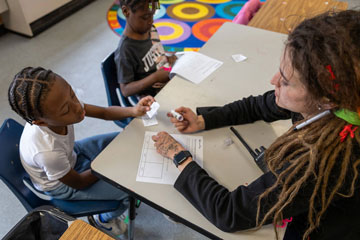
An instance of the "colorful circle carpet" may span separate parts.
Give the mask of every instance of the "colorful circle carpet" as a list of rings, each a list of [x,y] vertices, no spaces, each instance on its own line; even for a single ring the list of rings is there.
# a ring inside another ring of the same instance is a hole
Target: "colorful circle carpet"
[[[166,51],[170,52],[179,51],[197,51],[217,30],[222,24],[233,19],[247,1],[215,0],[198,0],[194,1],[176,0],[160,0],[161,5],[154,15],[154,24],[158,31],[162,43]],[[119,3],[115,2],[108,11],[107,18],[109,26],[117,35],[121,35],[125,26],[126,22],[125,18],[122,13]]]

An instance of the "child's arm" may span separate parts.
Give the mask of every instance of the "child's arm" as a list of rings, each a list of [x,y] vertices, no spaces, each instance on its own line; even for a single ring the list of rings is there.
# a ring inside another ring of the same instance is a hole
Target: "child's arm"
[[[84,105],[86,116],[91,117],[98,118],[106,120],[117,120],[129,117],[135,117],[144,115],[146,112],[150,110],[150,106],[155,100],[152,96],[148,96],[141,99],[140,100],[136,106],[132,107],[123,107],[117,106],[103,107],[87,104]]]
[[[73,169],[71,169],[66,175],[59,179],[62,183],[76,189],[83,189],[95,183],[98,179],[97,177],[92,174],[91,175],[91,170],[89,169],[83,172],[79,173],[77,172]]]
[[[146,89],[150,87],[154,84],[158,82],[165,83],[169,81],[169,72],[166,71],[162,69],[160,69],[148,76],[142,79],[137,81],[133,81],[125,84],[124,83],[120,83],[120,87],[122,92],[125,97],[131,96],[141,92]]]

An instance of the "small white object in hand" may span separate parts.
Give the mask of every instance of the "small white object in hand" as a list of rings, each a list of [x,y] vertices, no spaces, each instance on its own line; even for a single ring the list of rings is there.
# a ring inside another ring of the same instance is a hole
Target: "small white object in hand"
[[[183,121],[184,119],[182,115],[174,110],[172,110],[170,111],[173,116],[174,117],[179,121]]]
[[[241,62],[246,60],[247,58],[247,57],[241,54],[234,54],[236,55],[232,55],[232,59],[233,58],[235,62]]]
[[[151,106],[150,105],[150,109],[147,113],[146,111],[147,116],[151,119],[157,112],[157,111],[160,107],[159,103],[157,102],[153,102]]]

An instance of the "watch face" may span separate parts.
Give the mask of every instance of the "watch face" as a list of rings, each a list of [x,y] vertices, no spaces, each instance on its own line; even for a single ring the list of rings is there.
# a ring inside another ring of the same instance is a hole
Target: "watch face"
[[[191,153],[188,151],[182,151],[180,152],[174,156],[174,162],[176,166],[180,165],[183,162],[189,157],[192,157]]]

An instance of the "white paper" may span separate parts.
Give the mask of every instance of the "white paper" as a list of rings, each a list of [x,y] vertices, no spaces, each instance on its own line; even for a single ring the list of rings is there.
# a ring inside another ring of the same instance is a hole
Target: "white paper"
[[[196,52],[186,52],[174,63],[176,64],[172,67],[171,74],[177,74],[182,77],[188,80],[197,84],[204,80],[206,78],[223,64],[223,62],[217,60],[200,53]]]
[[[175,55],[178,59],[186,53],[183,51],[179,51],[181,52],[176,52]]]
[[[169,159],[161,156],[156,150],[154,146],[154,142],[151,137],[157,134],[157,132],[146,131],[139,165],[138,170],[136,181],[145,182],[157,183],[162,184],[174,184],[180,172],[176,167],[173,162]],[[174,138],[188,150],[190,151],[194,159],[202,168],[203,164],[203,136],[194,136],[175,134],[170,134]]]
[[[241,62],[246,60],[247,58],[247,57],[241,54],[234,54],[236,55],[232,55],[233,60],[236,62]]]
[[[155,115],[151,118],[150,118],[146,115],[145,114],[142,118],[144,126],[146,127],[156,125],[158,124],[158,122],[156,118],[156,115]]]
[[[153,102],[151,106],[150,105],[150,110],[146,112],[147,116],[150,118],[151,118],[155,115],[157,114],[157,110],[161,107],[160,106],[158,102]]]

